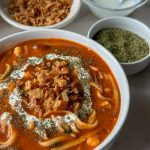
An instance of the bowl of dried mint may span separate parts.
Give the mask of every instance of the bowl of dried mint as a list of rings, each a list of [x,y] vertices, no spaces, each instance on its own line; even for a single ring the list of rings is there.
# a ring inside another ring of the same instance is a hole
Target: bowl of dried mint
[[[146,25],[141,22],[137,20],[126,17],[111,17],[99,21],[92,26],[88,34],[88,37],[92,38],[94,40],[105,47],[108,51],[113,54],[116,59],[120,62],[124,69],[127,75],[131,75],[139,72],[145,68],[150,62],[150,30]]]

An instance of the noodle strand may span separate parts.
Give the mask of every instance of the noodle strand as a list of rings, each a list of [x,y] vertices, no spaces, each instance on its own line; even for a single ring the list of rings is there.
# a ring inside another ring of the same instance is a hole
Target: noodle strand
[[[10,72],[11,70],[11,66],[8,64],[6,64],[6,69],[4,73],[0,75],[0,80],[2,80],[6,78]]]
[[[13,128],[14,127],[10,124],[8,128],[9,128],[10,135],[8,140],[4,142],[0,142],[0,148],[6,148],[12,145],[16,139],[17,135]]]
[[[88,122],[90,124],[92,124],[96,119],[96,111],[94,109],[92,113],[89,117]]]
[[[116,107],[120,106],[119,105],[119,94],[117,90],[117,87],[112,76],[109,74],[108,75],[108,76],[111,82],[112,86],[114,90],[114,98],[116,101]],[[116,109],[117,111],[117,108]]]
[[[37,142],[43,147],[48,147],[59,142],[66,140],[68,137],[67,135],[63,135],[49,140],[48,141],[40,142],[42,141]]]
[[[96,130],[94,131],[84,135],[78,139],[77,139],[73,141],[69,142],[68,143],[61,146],[55,147],[57,148],[53,148],[50,150],[65,150],[71,148],[80,144],[84,142],[87,138],[92,136],[99,132],[99,130]]]

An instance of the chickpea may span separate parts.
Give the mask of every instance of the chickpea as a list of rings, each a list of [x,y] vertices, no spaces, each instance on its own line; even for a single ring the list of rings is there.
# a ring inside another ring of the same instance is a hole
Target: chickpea
[[[14,51],[14,55],[17,56],[21,55],[22,51],[21,47],[15,47]]]
[[[111,104],[107,101],[103,101],[100,106],[105,108],[110,109],[111,108]]]
[[[26,73],[25,71],[24,78],[31,78],[32,77],[31,73],[27,71]]]
[[[110,93],[111,91],[111,89],[109,88],[105,88],[104,91],[106,93]]]
[[[35,126],[34,122],[30,122],[28,125],[28,129],[31,130],[32,130],[36,127]]]
[[[16,85],[14,84],[16,83],[13,83],[9,85],[9,91],[12,92],[13,92],[14,89]]]
[[[87,143],[90,147],[94,147],[98,145],[100,142],[99,138],[96,134],[95,136],[90,137],[87,139]]]

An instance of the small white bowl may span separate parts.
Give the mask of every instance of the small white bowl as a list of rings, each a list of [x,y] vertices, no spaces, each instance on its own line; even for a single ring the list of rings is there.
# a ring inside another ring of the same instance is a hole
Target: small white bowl
[[[117,28],[121,28],[132,32],[138,35],[144,39],[145,39],[149,46],[149,54],[142,59],[138,61],[129,63],[121,63],[127,75],[132,75],[137,73],[143,70],[150,62],[150,29],[143,23],[137,20],[127,17],[110,17],[101,20],[95,23],[90,29],[88,33],[87,37],[91,38],[99,31],[105,28],[111,28],[109,27]]]
[[[9,14],[8,9],[8,5],[10,1],[11,0],[2,0],[0,3],[0,14],[3,19],[11,25],[18,28],[25,30],[32,30],[53,28],[57,28],[57,29],[65,26],[72,22],[77,16],[80,10],[81,6],[81,0],[73,0],[73,3],[69,14],[65,19],[58,23],[53,25],[46,26],[40,27],[36,27],[22,24],[13,19]]]
[[[10,49],[10,48],[18,43],[23,42],[21,41],[29,40],[37,38],[41,39],[48,38],[60,38],[69,40],[74,41],[81,44],[86,46],[94,50],[107,64],[110,68],[113,74],[116,79],[120,91],[121,103],[119,116],[117,122],[114,127],[113,129],[103,142],[98,146],[97,146],[95,150],[105,150],[109,147],[110,147],[117,137],[124,123],[127,116],[128,110],[129,109],[130,95],[128,82],[125,74],[120,64],[116,60],[111,53],[110,53],[103,47],[96,42],[90,39],[80,35],[72,32],[54,29],[47,29],[42,30],[38,30],[21,32],[4,38],[0,40],[0,54],[1,54],[5,51]]]
[[[143,0],[135,5],[131,7],[120,9],[119,10],[119,5],[117,9],[109,8],[105,8],[97,4],[91,0],[83,0],[85,4],[87,4],[90,9],[97,17],[102,18],[114,16],[126,16],[132,13],[133,11],[142,6],[147,2],[147,0]]]

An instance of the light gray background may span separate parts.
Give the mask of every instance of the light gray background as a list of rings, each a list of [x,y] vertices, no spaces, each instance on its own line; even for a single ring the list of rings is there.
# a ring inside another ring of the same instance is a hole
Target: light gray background
[[[128,77],[130,86],[131,96],[131,102],[129,114],[126,122],[116,142],[112,148],[112,150],[150,150],[150,64],[147,68],[140,73],[136,75]],[[85,5],[82,5],[82,8],[76,20],[69,25],[63,28],[63,29],[68,30],[79,33],[85,35],[86,35],[88,31],[92,24],[99,20],[99,19],[95,17]],[[129,16],[135,18],[143,22],[149,26],[150,28],[150,4],[148,5],[143,7],[137,10]],[[4,37],[13,33],[19,32],[22,31],[9,25],[0,18],[0,38]]]

